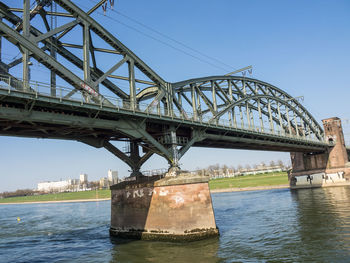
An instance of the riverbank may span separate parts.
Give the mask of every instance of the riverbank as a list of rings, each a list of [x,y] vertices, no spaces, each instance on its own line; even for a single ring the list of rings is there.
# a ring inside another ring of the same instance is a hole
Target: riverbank
[[[280,188],[287,188],[289,187],[286,173],[283,172],[279,173],[271,173],[256,175],[251,175],[228,178],[222,178],[214,179],[209,181],[209,186],[211,193],[246,191],[266,190]],[[0,204],[25,204],[48,203],[80,202],[92,202],[110,200],[111,196],[111,190],[93,190],[91,191],[78,192],[60,193],[31,196],[13,197],[0,199]]]
[[[27,203],[49,203],[72,202],[79,202],[98,201],[109,200],[111,196],[110,190],[94,190],[90,191],[75,192],[63,193],[49,194],[29,196],[13,197],[0,199],[0,205],[3,204]]]
[[[234,192],[251,191],[265,190],[280,189],[290,189],[289,184],[282,184],[284,185],[264,186],[249,187],[239,188],[228,188],[220,189],[210,190],[211,193],[217,193],[230,192]]]
[[[70,200],[52,201],[38,201],[30,202],[32,201],[24,202],[16,202],[0,203],[0,205],[20,204],[38,204],[55,203],[69,203],[86,202],[93,202],[106,201],[111,199],[109,198],[103,198],[99,199],[84,199]]]
[[[210,180],[209,185],[211,191],[217,190],[228,191],[227,189],[241,189],[254,189],[259,190],[262,186],[266,191],[269,187],[273,187],[283,185],[289,185],[288,177],[286,172],[278,172],[276,173],[271,173],[252,175],[241,176],[229,178],[221,178]]]
[[[286,189],[290,188],[288,184],[284,184],[286,185],[266,186],[249,187],[239,188],[229,188],[210,190],[211,193],[217,193],[232,192],[253,191],[267,190],[278,189]],[[36,204],[57,203],[65,203],[86,202],[93,202],[106,201],[111,199],[110,196],[109,198],[89,199],[64,200],[50,201],[25,201],[19,202],[21,201],[11,202],[0,202],[0,205],[19,204]]]

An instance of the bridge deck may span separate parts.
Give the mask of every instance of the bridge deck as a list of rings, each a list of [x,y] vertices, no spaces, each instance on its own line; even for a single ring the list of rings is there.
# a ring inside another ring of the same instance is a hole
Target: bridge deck
[[[125,120],[146,125],[148,133],[156,138],[162,124],[176,124],[179,134],[190,139],[191,130],[195,129],[202,134],[202,139],[196,142],[193,146],[204,147],[247,149],[283,151],[303,151],[307,152],[324,151],[329,145],[323,142],[295,136],[278,131],[264,131],[251,127],[233,127],[229,121],[222,121],[214,123],[204,120],[197,120],[185,114],[169,115],[155,109],[144,110],[140,104],[138,109],[130,110],[127,104],[118,103],[110,105],[88,103],[76,99],[60,97],[52,97],[43,93],[29,92],[24,92],[12,89],[4,85],[0,89],[0,135],[77,140],[102,139],[121,140],[126,137],[122,129],[134,129],[137,135],[137,127],[125,127]]]

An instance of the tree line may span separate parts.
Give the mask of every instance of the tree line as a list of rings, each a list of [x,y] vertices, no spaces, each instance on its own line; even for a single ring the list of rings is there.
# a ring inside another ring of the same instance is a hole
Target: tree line
[[[29,196],[43,194],[39,191],[38,191],[30,189],[18,189],[18,190],[10,192],[8,191],[6,191],[2,193],[0,193],[0,198],[18,197],[21,196]]]
[[[209,165],[208,167],[204,168],[197,168],[196,170],[201,172],[205,174],[210,174],[214,172],[219,170],[223,172],[223,173],[232,172],[236,173],[241,171],[244,170],[260,169],[270,167],[274,167],[278,166],[279,167],[283,169],[281,170],[287,170],[287,168],[291,165],[285,164],[282,160],[279,160],[275,161],[270,161],[267,165],[265,162],[261,162],[258,164],[248,164],[242,165],[240,164],[236,166],[221,165],[219,164]]]

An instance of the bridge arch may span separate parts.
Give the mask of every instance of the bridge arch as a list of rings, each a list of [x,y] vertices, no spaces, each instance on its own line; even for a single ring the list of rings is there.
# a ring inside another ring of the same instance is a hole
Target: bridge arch
[[[186,111],[190,111],[195,119],[205,119],[211,122],[219,122],[224,119],[230,122],[232,126],[270,132],[274,132],[278,131],[282,133],[323,141],[324,139],[324,133],[322,128],[311,114],[299,101],[284,91],[271,84],[256,79],[236,76],[210,76],[212,77],[197,78],[174,83],[172,85],[174,95]]]

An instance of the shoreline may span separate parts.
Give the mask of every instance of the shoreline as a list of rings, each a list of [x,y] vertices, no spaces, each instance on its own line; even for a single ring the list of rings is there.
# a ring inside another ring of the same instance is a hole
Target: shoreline
[[[214,193],[233,192],[250,191],[263,190],[282,189],[289,188],[289,185],[285,184],[287,185],[264,186],[249,187],[239,188],[230,188],[218,189],[210,190],[210,193]],[[87,202],[93,202],[106,201],[111,199],[109,198],[105,198],[101,199],[84,199],[68,200],[48,201],[36,201],[20,202],[16,202],[0,203],[0,205],[23,204],[40,204],[61,203],[66,203]]]
[[[262,186],[240,187],[236,187],[210,190],[210,194],[223,193],[238,192],[259,191],[279,189],[293,189],[288,185],[290,184],[283,184],[279,185],[270,185]],[[47,201],[36,201],[22,202],[18,202],[0,203],[0,205],[15,205],[36,204],[45,204],[66,203],[71,203],[92,202],[98,202],[111,200],[111,198],[102,198],[96,199],[83,199],[69,200]],[[346,182],[348,183],[324,185],[321,187],[341,186],[350,185],[350,182]],[[305,188],[311,188],[309,187],[300,187],[300,189]]]
[[[20,202],[14,202],[4,203],[0,203],[0,205],[4,205],[19,204],[38,204],[55,203],[67,203],[84,202],[93,202],[106,201],[111,199],[109,198],[103,198],[99,199],[85,199],[67,200],[49,201],[38,201]]]
[[[285,184],[281,185],[259,186],[251,187],[247,187],[237,188],[239,187],[230,188],[216,189],[210,190],[210,193],[218,193],[235,192],[256,191],[270,190],[279,189],[291,189],[289,185],[290,184]],[[111,198],[102,198],[100,199],[83,199],[69,200],[47,201],[38,201],[20,202],[16,202],[0,203],[0,205],[22,204],[37,204],[58,203],[66,203],[87,202],[95,202],[111,200]],[[325,185],[322,187],[341,186],[350,185],[350,182],[346,182],[348,183],[345,183],[334,185],[333,184],[329,185]],[[303,188],[311,188],[309,187],[300,187]]]
[[[216,189],[210,190],[211,193],[215,193],[234,192],[251,191],[264,190],[283,189],[288,189],[290,188],[289,184],[284,184],[282,185],[278,185],[264,186],[246,187],[240,188],[236,187],[234,188],[230,188]]]
[[[284,184],[286,185],[263,186],[250,187],[238,188],[230,188],[218,189],[210,190],[210,193],[215,193],[234,192],[251,191],[264,190],[283,189],[290,188],[288,184]],[[66,203],[87,202],[93,202],[106,201],[112,199],[110,198],[103,198],[99,199],[84,199],[68,200],[48,201],[36,201],[20,202],[16,202],[0,203],[0,205],[22,204],[40,204],[61,203]]]

